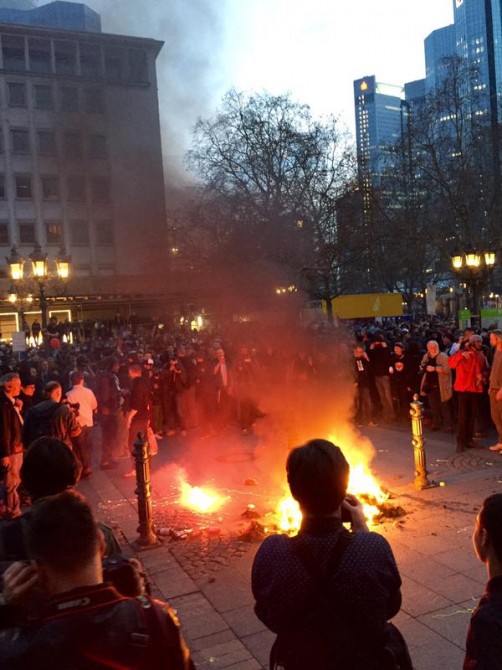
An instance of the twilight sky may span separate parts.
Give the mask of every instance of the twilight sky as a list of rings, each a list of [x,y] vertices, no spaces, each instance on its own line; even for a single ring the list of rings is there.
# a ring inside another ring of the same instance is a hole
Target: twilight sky
[[[101,14],[103,32],[123,33],[162,40],[166,43],[158,60],[159,91],[164,151],[167,174],[172,180],[179,176],[183,154],[189,146],[192,127],[198,116],[211,116],[217,108],[223,94],[231,87],[250,92],[266,90],[274,94],[290,91],[296,100],[310,105],[315,116],[334,112],[352,132],[354,127],[352,81],[359,77],[375,74],[380,82],[400,84],[420,78],[425,74],[423,40],[433,30],[453,21],[453,0],[141,0],[84,0],[87,5]]]

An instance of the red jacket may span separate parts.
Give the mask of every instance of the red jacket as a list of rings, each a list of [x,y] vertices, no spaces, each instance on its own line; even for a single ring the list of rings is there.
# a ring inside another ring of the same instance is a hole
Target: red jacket
[[[450,357],[448,361],[449,367],[456,370],[456,377],[454,385],[454,389],[459,392],[470,392],[483,393],[483,382],[486,381],[486,377],[488,370],[488,365],[484,353],[473,349],[462,349]]]

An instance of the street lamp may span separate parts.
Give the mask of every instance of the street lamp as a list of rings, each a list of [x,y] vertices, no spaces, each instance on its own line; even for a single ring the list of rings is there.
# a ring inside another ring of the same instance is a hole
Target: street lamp
[[[451,261],[453,270],[458,273],[470,291],[472,298],[472,318],[480,319],[479,308],[480,292],[486,281],[488,274],[496,264],[496,253],[491,249],[480,252],[476,251],[469,243],[464,251],[455,249],[451,256]]]
[[[42,249],[41,245],[36,243],[32,252],[29,256],[32,268],[32,274],[31,278],[35,282],[38,293],[37,297],[40,306],[42,322],[42,328],[46,330],[48,321],[47,316],[47,308],[46,281],[55,278],[62,280],[68,280],[70,272],[70,257],[66,252],[64,248],[60,249],[55,259],[56,269],[56,273],[50,273],[48,266],[48,255]],[[20,255],[14,245],[11,250],[10,256],[6,258],[11,278],[13,282],[9,291],[9,295],[8,299],[13,305],[18,300],[21,286],[21,282],[25,279],[24,274],[24,260]],[[33,299],[32,295],[28,294],[26,301],[30,304]]]

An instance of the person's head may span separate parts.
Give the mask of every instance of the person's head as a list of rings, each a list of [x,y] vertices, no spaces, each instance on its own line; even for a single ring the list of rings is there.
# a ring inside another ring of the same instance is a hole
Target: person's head
[[[361,358],[364,356],[365,350],[363,346],[357,345],[354,349],[354,356],[357,358]]]
[[[75,386],[83,385],[84,381],[84,377],[83,373],[79,370],[75,370],[77,371],[72,372],[70,378],[72,385]]]
[[[132,379],[137,378],[142,376],[142,367],[140,364],[136,363],[128,366],[128,377]]]
[[[115,373],[119,370],[119,361],[114,357],[110,357],[105,360],[105,361],[104,365],[106,370],[110,372]]]
[[[346,494],[349,476],[349,465],[339,447],[324,439],[314,439],[292,450],[287,458],[286,467],[288,483],[293,497],[297,500],[302,511],[312,516],[325,516],[334,513],[340,506]]]
[[[502,330],[499,329],[495,329],[490,332],[490,345],[493,347],[502,348]]]
[[[49,371],[49,364],[47,360],[46,359],[42,359],[39,364],[40,373],[45,374]]]
[[[394,345],[394,353],[395,355],[400,357],[401,356],[404,354],[404,345],[400,342],[396,342]]]
[[[482,348],[482,344],[483,344],[481,335],[474,334],[469,337],[469,343],[472,348],[478,350],[479,352]]]
[[[102,573],[101,558],[103,550],[103,541],[98,529],[91,509],[80,493],[72,489],[41,499],[34,505],[25,532],[29,557],[36,562],[40,577],[48,588],[50,595],[72,587],[96,584],[102,582]]]
[[[426,345],[428,354],[432,357],[436,357],[439,353],[439,346],[437,341],[435,340],[429,340]]]
[[[45,384],[43,393],[45,399],[50,399],[56,402],[60,402],[62,397],[62,388],[60,384],[56,381],[52,381]]]
[[[43,497],[54,495],[76,485],[80,478],[81,467],[74,454],[63,442],[55,438],[43,436],[37,439],[29,446],[24,456],[20,474],[23,488],[27,491],[33,501]]]
[[[21,388],[25,396],[33,396],[36,388],[35,384],[36,378],[30,374],[26,374],[21,376]]]
[[[483,562],[498,562],[502,571],[502,493],[498,493],[490,496],[484,500],[481,510],[477,516],[473,536],[473,544],[477,557]]]
[[[4,375],[0,378],[0,387],[8,397],[16,397],[20,394],[21,390],[21,380],[19,374],[11,372]]]

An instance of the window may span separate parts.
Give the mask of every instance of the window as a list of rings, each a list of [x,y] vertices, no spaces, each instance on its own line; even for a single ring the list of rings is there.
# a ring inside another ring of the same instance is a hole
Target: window
[[[135,83],[148,83],[148,63],[146,51],[137,49],[130,49],[128,52],[128,80]]]
[[[88,224],[86,220],[73,220],[70,222],[71,234],[71,238],[72,244],[77,245],[89,246],[89,231]]]
[[[30,245],[35,244],[35,224],[32,222],[19,222],[19,228],[20,244],[25,245]]]
[[[44,109],[48,110],[53,109],[53,95],[52,86],[48,85],[34,85],[34,91],[35,107],[38,109]]]
[[[54,131],[48,130],[41,130],[37,131],[38,151],[40,155],[50,156],[54,156],[57,152],[56,143],[56,136]]]
[[[3,175],[0,175],[0,199],[5,199],[6,197],[5,179],[5,175],[1,174]]]
[[[25,71],[26,67],[25,58],[25,44],[24,37],[2,35],[2,42],[3,64],[4,69],[8,70]]]
[[[26,88],[24,83],[16,83],[10,82],[7,84],[8,88],[8,99],[10,107],[26,107]]]
[[[106,203],[110,202],[110,182],[108,178],[104,177],[96,177],[91,180],[91,194],[93,203]]]
[[[38,73],[52,73],[51,54],[51,45],[50,40],[39,38],[30,38],[28,43],[29,55],[29,63],[30,71]]]
[[[63,136],[63,143],[64,155],[66,159],[73,160],[78,160],[83,158],[83,143],[82,136],[79,132],[71,131],[66,131]]]
[[[67,112],[79,112],[79,99],[78,88],[74,87],[66,86],[61,88],[60,93],[60,100],[61,110]]]
[[[21,199],[27,199],[32,198],[32,184],[31,177],[27,176],[17,175],[15,176],[16,194],[16,198]]]
[[[10,244],[9,225],[7,221],[0,221],[0,245],[3,246],[9,246]]]
[[[91,158],[106,158],[107,154],[106,141],[106,137],[103,135],[91,135],[89,138],[89,154]]]
[[[80,43],[80,71],[82,76],[87,77],[97,77],[101,76],[101,47],[97,44]]]
[[[42,176],[41,179],[42,192],[42,196],[44,200],[58,200],[60,197],[59,176]]]
[[[113,228],[112,221],[108,220],[101,220],[96,222],[95,228],[96,240],[97,244],[102,245],[108,245],[113,244]]]
[[[72,75],[76,74],[76,43],[67,41],[60,41],[56,40],[54,43],[55,49],[55,61],[57,74]]]
[[[29,133],[27,129],[11,129],[11,136],[12,152],[19,154],[26,154],[30,153]]]
[[[67,178],[67,187],[68,201],[73,202],[81,202],[85,201],[85,178],[82,176],[73,176]]]
[[[104,113],[105,110],[103,90],[100,88],[89,88],[84,90],[85,102],[85,111],[89,113]]]
[[[124,77],[124,72],[126,61],[125,59],[126,53],[123,49],[115,47],[105,47],[104,51],[105,67],[105,72],[107,80],[122,80]]]
[[[47,244],[61,245],[63,242],[62,227],[61,222],[57,221],[51,221],[45,223],[46,236],[46,240]]]

